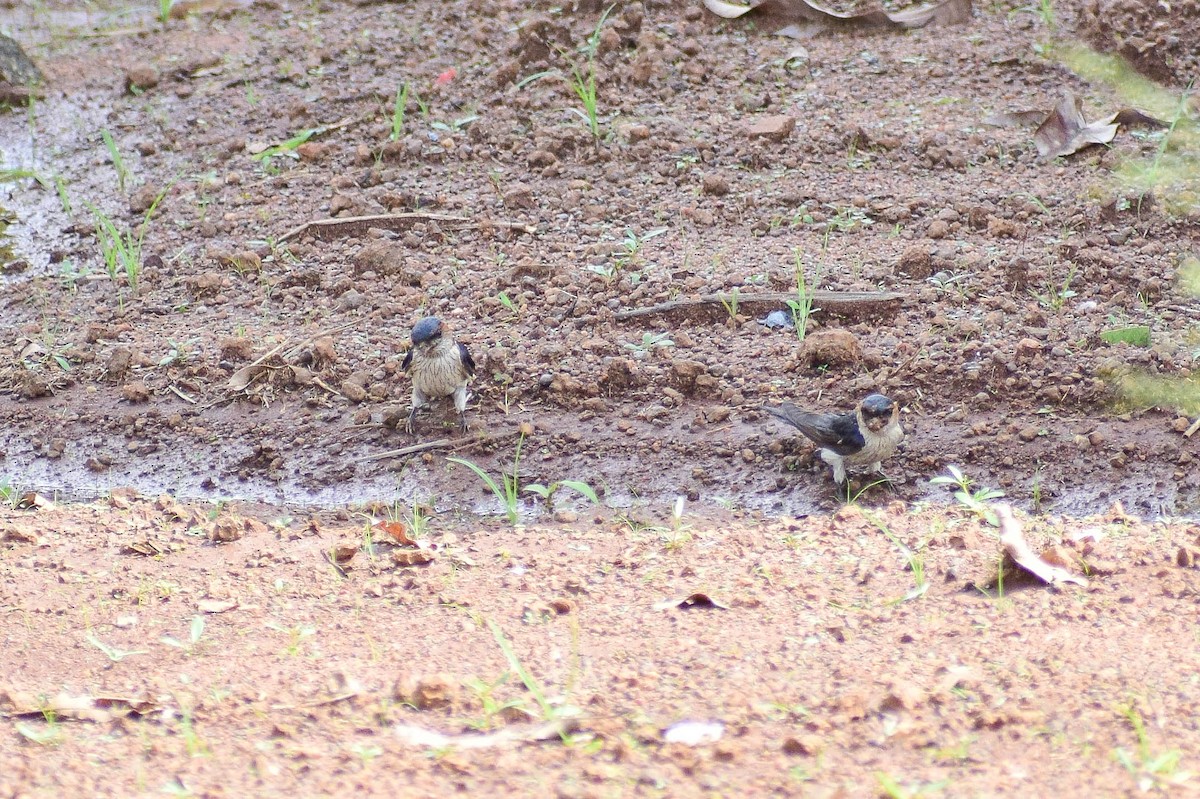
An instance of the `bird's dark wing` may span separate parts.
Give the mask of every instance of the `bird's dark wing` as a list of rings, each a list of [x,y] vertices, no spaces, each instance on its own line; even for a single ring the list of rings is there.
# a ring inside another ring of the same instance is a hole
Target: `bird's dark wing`
[[[411,366],[413,358],[414,347],[409,349],[406,354],[403,360],[402,365],[402,371],[407,372]]]
[[[861,450],[865,444],[864,438],[859,430],[856,417],[854,413],[834,414],[819,414],[805,411],[790,403],[786,403],[777,408],[765,407],[768,412],[800,430],[804,435],[815,443],[840,455],[849,455]]]
[[[457,343],[458,350],[461,361],[466,370],[468,376],[473,376],[475,372],[476,366],[466,346],[461,343]]]

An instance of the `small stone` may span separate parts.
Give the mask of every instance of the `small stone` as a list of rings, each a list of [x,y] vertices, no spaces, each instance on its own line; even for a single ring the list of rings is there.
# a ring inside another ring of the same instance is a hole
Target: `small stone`
[[[931,239],[939,240],[944,238],[949,235],[949,224],[943,220],[934,220],[929,225],[927,231],[927,236]]]
[[[769,329],[789,329],[794,327],[793,317],[788,311],[776,310],[769,313],[762,323]]]
[[[222,254],[219,259],[222,263],[231,267],[239,273],[253,272],[257,273],[262,271],[262,264],[261,257],[255,252],[251,250],[244,250],[233,254]]]
[[[572,524],[578,521],[579,515],[574,511],[567,509],[561,509],[554,512],[554,520],[559,523],[566,524]]]
[[[723,196],[729,193],[730,189],[730,184],[725,176],[718,174],[706,174],[702,181],[702,193],[715,196]]]
[[[781,748],[785,754],[793,756],[810,756],[818,754],[822,748],[822,740],[819,735],[811,734],[794,737],[788,737],[784,739]]]
[[[775,115],[759,118],[747,128],[747,135],[751,138],[763,138],[774,141],[782,141],[792,133],[796,124],[795,118],[787,115]]]
[[[367,396],[367,391],[363,385],[352,380],[346,380],[341,383],[340,389],[343,395],[352,402],[359,403],[365,400]]]
[[[125,83],[127,92],[131,93],[156,87],[160,81],[160,76],[157,69],[149,65],[138,65],[127,70]]]
[[[632,143],[643,141],[650,137],[651,132],[648,126],[641,124],[630,124],[623,126],[620,130],[621,134]]]
[[[505,191],[503,195],[503,201],[505,206],[511,208],[533,208],[536,204],[534,193],[531,187],[526,184],[521,183],[517,183]]]
[[[330,216],[335,216],[343,211],[353,211],[355,204],[353,198],[343,194],[337,193],[331,198],[329,210]]]
[[[862,348],[854,334],[844,329],[818,330],[806,336],[797,353],[798,360],[804,365],[812,367],[827,365],[832,367],[849,366],[861,363],[863,356]]]
[[[124,385],[121,390],[122,398],[126,401],[132,403],[140,403],[148,401],[150,397],[150,393],[143,381],[136,381]]]
[[[559,160],[555,154],[547,150],[534,150],[527,158],[527,163],[530,168],[543,168],[555,165]]]
[[[897,268],[899,273],[914,279],[923,280],[927,279],[931,274],[932,258],[927,248],[917,245],[908,247],[901,256]]]
[[[448,674],[437,674],[423,677],[405,676],[398,679],[393,689],[394,697],[402,702],[408,703],[420,710],[440,709],[452,706],[458,700],[460,688],[458,681]]]
[[[1031,427],[1027,427],[1018,432],[1018,438],[1023,442],[1028,443],[1034,441],[1038,436],[1038,432],[1037,428]]]

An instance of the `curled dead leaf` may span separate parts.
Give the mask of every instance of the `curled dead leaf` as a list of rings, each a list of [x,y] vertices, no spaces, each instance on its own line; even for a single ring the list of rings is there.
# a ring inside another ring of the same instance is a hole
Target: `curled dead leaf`
[[[385,533],[400,545],[407,546],[418,546],[418,541],[409,537],[406,525],[399,521],[391,521],[381,520],[375,522],[372,526],[373,532],[380,532]]]
[[[55,506],[54,502],[39,493],[33,492],[27,492],[21,496],[17,508],[20,509],[53,510]]]
[[[674,608],[682,609],[701,608],[728,610],[730,606],[704,593],[697,592],[681,598],[664,600],[654,605],[655,610],[664,610]]]
[[[260,363],[253,363],[239,369],[232,374],[227,384],[228,390],[235,391],[242,391],[249,387],[256,377],[265,371],[265,366]]]
[[[709,11],[726,19],[738,18],[751,11],[758,10],[786,19],[797,19],[842,27],[871,28],[883,27],[899,29],[921,27],[931,23],[943,25],[963,24],[970,20],[972,13],[972,0],[945,0],[929,5],[893,13],[878,5],[865,11],[839,12],[809,0],[752,0],[748,5],[728,2],[724,0],[703,0]]]
[[[125,546],[124,551],[128,554],[136,554],[146,556],[155,556],[163,554],[163,549],[153,542],[147,541],[132,542]]]
[[[1083,115],[1081,102],[1070,90],[1065,90],[1059,103],[1048,113],[1038,110],[1030,110],[990,115],[983,120],[984,124],[1000,127],[1012,127],[1038,125],[1033,138],[1040,157],[1045,160],[1067,156],[1094,144],[1106,144],[1112,141],[1120,126],[1159,128],[1166,127],[1166,123],[1134,108],[1123,108],[1107,117],[1088,123]]]
[[[994,506],[994,510],[998,519],[1001,533],[1000,540],[1008,556],[1016,565],[1050,585],[1069,582],[1083,586],[1087,586],[1087,580],[1072,573],[1043,559],[1034,553],[1025,539],[1022,528],[1013,515],[1011,508],[1006,504],[1001,503]]]

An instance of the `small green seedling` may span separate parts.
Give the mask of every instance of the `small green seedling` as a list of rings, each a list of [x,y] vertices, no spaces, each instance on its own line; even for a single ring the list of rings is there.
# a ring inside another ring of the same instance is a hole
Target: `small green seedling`
[[[409,83],[405,82],[397,91],[393,107],[393,111],[391,123],[391,132],[389,137],[391,141],[397,141],[403,136],[406,110],[410,87]]]
[[[947,467],[949,474],[935,477],[930,480],[931,485],[945,485],[954,486],[957,490],[953,493],[957,501],[989,524],[995,527],[999,526],[998,519],[988,503],[992,500],[1004,497],[1006,493],[1001,490],[983,487],[972,491],[973,482],[957,466],[951,465]]]
[[[584,58],[582,65],[572,62],[571,69],[570,86],[583,106],[583,110],[569,109],[582,118],[589,128],[594,140],[600,140],[600,125],[598,111],[598,90],[595,61],[600,42],[600,34],[604,24],[614,7],[610,5],[602,14],[595,28],[585,41],[581,47]]]
[[[526,485],[523,491],[538,494],[549,508],[553,509],[553,497],[559,489],[566,488],[576,492],[590,501],[594,504],[599,504],[600,501],[594,489],[585,482],[574,480],[562,480],[550,484],[549,486],[537,483]]]
[[[187,642],[184,642],[171,636],[164,635],[160,639],[161,643],[183,650],[189,654],[193,653],[200,642],[205,629],[205,619],[198,615],[193,617],[192,621],[189,628],[189,634]]]
[[[109,153],[112,162],[117,173],[119,191],[124,192],[128,173],[111,133],[106,128],[101,131],[102,139]]]
[[[100,650],[113,662],[119,662],[124,659],[136,655],[147,654],[148,652],[144,650],[126,651],[109,645],[97,638],[94,634],[89,632],[85,637],[87,641]]]
[[[671,347],[675,346],[675,342],[669,338],[668,333],[655,333],[645,332],[640,342],[623,342],[623,347],[632,351],[643,354],[659,348]]]

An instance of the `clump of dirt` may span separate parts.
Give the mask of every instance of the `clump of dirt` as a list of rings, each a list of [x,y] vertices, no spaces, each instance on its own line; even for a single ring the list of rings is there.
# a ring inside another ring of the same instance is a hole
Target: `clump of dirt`
[[[1080,37],[1098,50],[1120,54],[1138,71],[1154,80],[1169,86],[1184,88],[1192,84],[1200,73],[1200,55],[1194,43],[1200,39],[1200,7],[1193,3],[1165,3],[1154,0],[1087,0],[1080,10],[1077,29]]]

